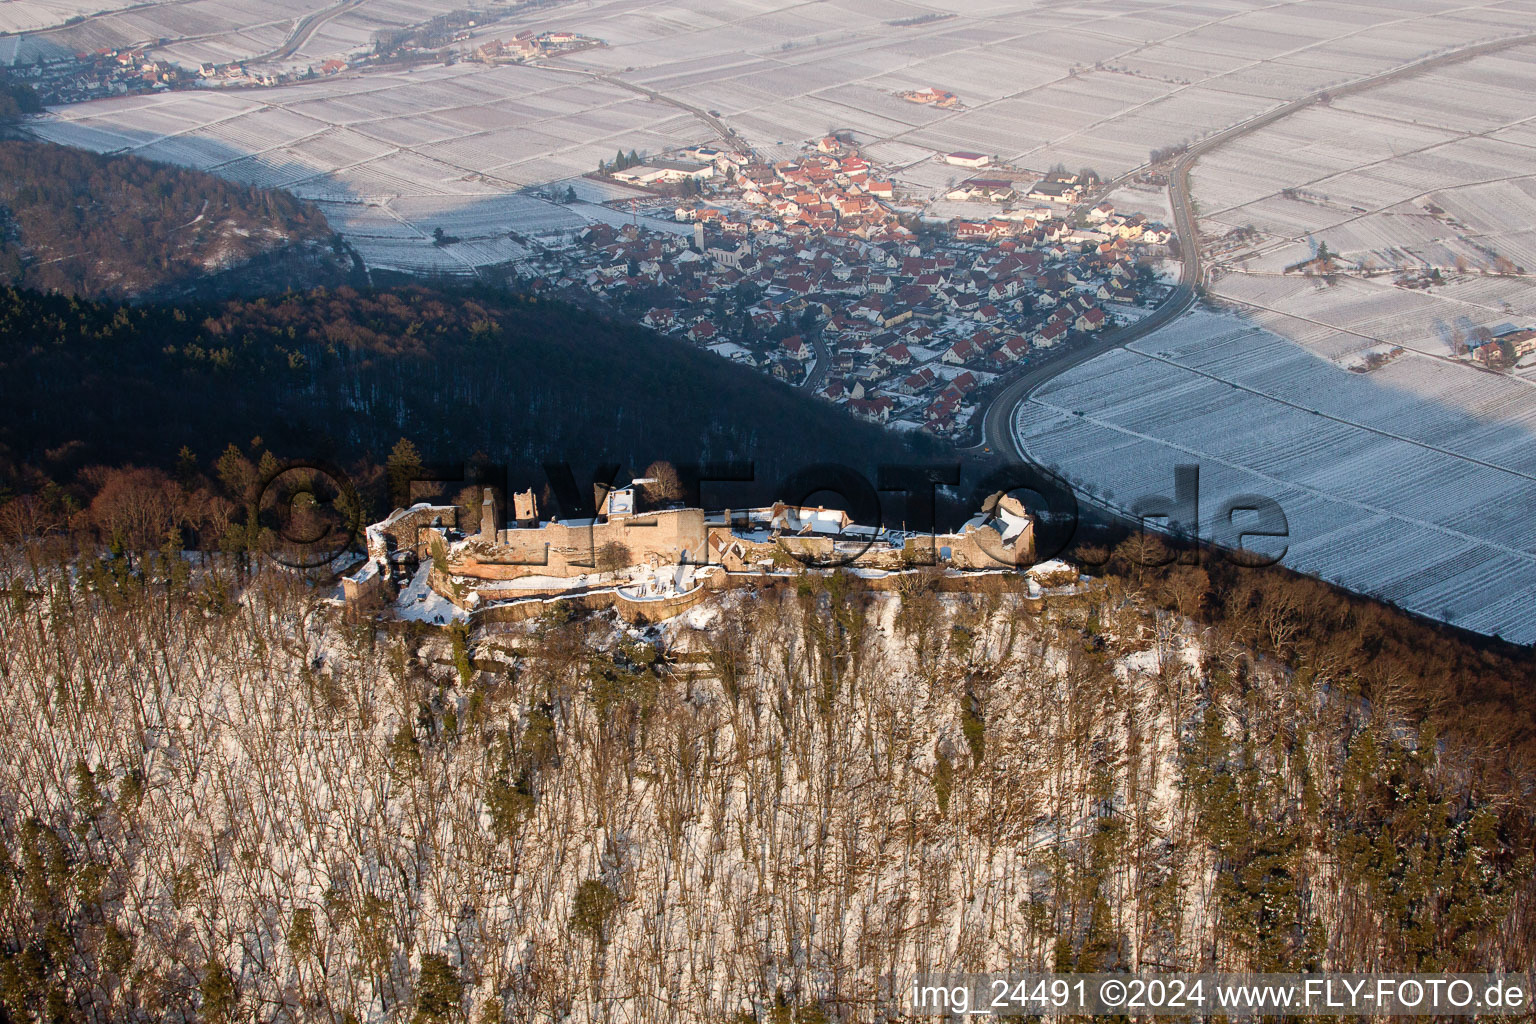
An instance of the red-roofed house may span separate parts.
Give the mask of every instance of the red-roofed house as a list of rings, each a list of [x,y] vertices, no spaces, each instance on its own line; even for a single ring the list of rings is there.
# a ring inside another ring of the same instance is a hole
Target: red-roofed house
[[[982,355],[982,350],[975,342],[968,338],[957,341],[940,356],[942,362],[952,365],[961,365],[978,358]]]
[[[999,366],[1006,366],[1015,362],[1022,358],[1029,350],[1029,344],[1023,337],[1015,336],[1008,339],[990,358],[993,363]]]
[[[924,417],[927,422],[937,425],[948,421],[952,421],[957,404],[955,400],[941,396],[930,403],[924,410]]]
[[[1035,345],[1042,348],[1049,348],[1058,343],[1067,334],[1067,327],[1065,323],[1060,321],[1052,321],[1045,324],[1035,333],[1032,340]]]
[[[949,383],[940,393],[941,397],[946,397],[957,403],[963,400],[966,395],[976,387],[977,380],[974,374],[967,371],[952,379]]]
[[[872,422],[886,423],[895,407],[894,402],[889,398],[882,395],[873,399],[851,399],[847,404],[849,409],[854,415]]]
[[[937,377],[931,369],[924,367],[906,378],[894,387],[895,390],[904,394],[913,395],[927,389],[937,382]]]

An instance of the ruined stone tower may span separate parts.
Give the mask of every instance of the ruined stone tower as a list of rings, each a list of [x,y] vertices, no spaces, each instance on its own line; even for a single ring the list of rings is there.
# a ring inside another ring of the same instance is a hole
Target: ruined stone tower
[[[492,488],[486,487],[483,491],[479,537],[483,541],[493,544],[497,542],[497,527],[494,494]]]

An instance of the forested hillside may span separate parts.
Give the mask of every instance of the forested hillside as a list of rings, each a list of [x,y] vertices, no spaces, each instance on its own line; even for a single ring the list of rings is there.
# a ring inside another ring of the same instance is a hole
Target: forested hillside
[[[65,572],[34,546],[35,570],[12,569],[0,617],[8,755],[1,763],[0,993],[8,1020],[692,1021],[876,1020],[892,1008],[881,979],[927,969],[1523,970],[1534,958],[1531,761],[1457,724],[1458,707],[1422,708],[1403,673],[1370,671],[1376,623],[1352,617],[1336,638],[1310,635],[1301,607],[1276,590],[1208,616],[1200,577],[1113,578],[1086,600],[1033,614],[999,576],[964,594],[937,594],[916,576],[902,593],[867,593],[849,576],[809,577],[758,593],[721,596],[666,628],[639,635],[606,618],[563,614],[473,637],[346,622],[297,577],[144,557]]]
[[[42,105],[34,90],[27,84],[0,79],[0,128],[21,119],[24,115],[37,113],[42,110]]]
[[[332,233],[318,209],[283,192],[239,185],[205,173],[128,156],[105,156],[49,143],[0,140],[0,282],[80,296],[129,297],[190,286],[205,275],[225,271],[279,251],[296,250],[302,261],[333,273],[351,263],[332,251]]]
[[[566,458],[581,466],[611,460],[637,470],[659,457],[681,462],[755,459],[765,498],[780,477],[817,461],[840,460],[872,471],[875,462],[912,459],[914,450],[937,452],[928,439],[905,440],[742,367],[640,328],[620,325],[568,307],[493,291],[453,292],[408,288],[362,293],[345,288],[212,306],[129,306],[0,289],[0,402],[9,410],[0,427],[8,480],[19,489],[30,472],[64,483],[89,464],[174,466],[183,445],[207,467],[232,442],[245,449],[254,437],[277,456],[379,464],[403,435],[430,461],[463,462],[478,458],[509,465],[516,484],[543,482],[542,462]]]

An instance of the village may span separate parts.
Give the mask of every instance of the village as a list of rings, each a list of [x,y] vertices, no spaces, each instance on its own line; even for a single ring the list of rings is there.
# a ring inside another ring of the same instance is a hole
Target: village
[[[968,151],[937,157],[956,169],[956,181],[933,196],[897,195],[888,173],[866,161],[848,135],[829,135],[806,144],[798,159],[770,164],[724,146],[698,145],[650,159],[620,154],[596,175],[654,196],[615,204],[634,216],[583,228],[563,246],[545,246],[521,268],[532,288],[583,301],[597,300],[650,327],[799,385],[869,421],[958,440],[966,435],[983,389],[999,377],[1101,331],[1135,320],[1167,292],[1154,263],[1168,253],[1173,234],[1167,227],[1092,198],[1100,183],[1090,172],[1032,175]],[[941,217],[958,209],[971,217]]]
[[[13,83],[26,86],[35,92],[40,103],[55,104],[80,102],[100,98],[195,87],[199,81],[197,73],[168,61],[152,58],[141,48],[101,47],[92,52],[64,53],[31,64],[7,68],[0,72],[0,84]]]
[[[334,58],[304,69],[280,70],[241,60],[222,63],[205,62],[195,66],[150,56],[143,47],[128,48],[103,47],[91,52],[61,53],[0,71],[0,81],[29,85],[44,105],[79,103],[111,97],[204,88],[274,87],[337,74],[358,63]]]
[[[478,23],[469,10],[433,18],[407,29],[378,32],[370,45],[344,57],[332,57],[310,63],[298,63],[275,54],[224,61],[189,62],[151,55],[149,45],[106,47],[73,53],[62,51],[9,67],[0,66],[0,84],[15,82],[31,87],[44,105],[66,104],[140,93],[206,88],[276,87],[363,69],[467,61],[491,65],[522,63],[563,55],[602,45],[602,41],[568,31],[520,31],[505,39],[496,38],[473,49],[464,48]]]
[[[1023,573],[1028,595],[1038,599],[1048,588],[1057,594],[1075,593],[1081,582],[1075,568],[1056,560],[1035,564],[1035,519],[1022,502],[1005,492],[991,495],[973,517],[953,533],[929,533],[857,523],[842,509],[777,502],[765,507],[708,511],[656,495],[653,479],[641,478],[621,487],[594,487],[596,516],[568,519],[542,513],[534,490],[514,493],[507,507],[486,487],[476,519],[469,508],[423,502],[397,510],[365,530],[366,560],[341,579],[346,607],[359,614],[379,614],[440,624],[451,621],[506,622],[537,616],[557,600],[592,610],[614,608],[630,622],[656,622],[675,616],[715,591],[838,571],[849,571],[878,589],[919,572],[958,580],[975,573]]]

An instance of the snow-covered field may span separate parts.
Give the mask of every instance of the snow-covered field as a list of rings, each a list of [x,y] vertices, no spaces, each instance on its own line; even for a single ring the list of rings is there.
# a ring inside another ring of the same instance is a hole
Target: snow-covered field
[[[688,117],[676,109],[576,73],[520,67],[488,68],[466,65],[329,80],[272,91],[186,92],[103,101],[59,110],[33,128],[39,136],[55,141],[193,166],[246,183],[279,187],[316,202],[373,267],[456,273],[517,258],[523,250],[507,234],[554,234],[619,215],[584,201],[567,206],[546,201],[528,190],[581,175],[621,148],[653,152],[677,144],[667,125]],[[622,199],[623,189],[578,188],[584,200]],[[467,243],[442,249],[431,244],[437,227]]]
[[[1206,135],[1298,95],[1466,42],[1494,39],[1529,26],[1528,14],[1498,1],[1454,7],[1432,0],[1369,11],[1230,3],[1179,11],[1112,0],[1003,8],[966,2],[929,21],[927,8],[843,0],[819,4],[613,0],[517,10],[493,2],[461,50],[525,29],[575,31],[606,43],[534,68],[475,65],[338,76],[291,87],[226,94],[202,91],[91,103],[57,111],[37,130],[46,138],[99,150],[130,151],[262,184],[280,185],[325,203],[374,203],[394,215],[400,199],[443,196],[479,212],[480,197],[504,195],[588,172],[619,148],[650,152],[714,138],[714,129],[693,111],[712,110],[759,151],[780,159],[831,128],[852,130],[875,159],[895,163],[903,187],[935,191],[958,174],[932,157],[954,149],[979,150],[1040,170],[1059,162],[1112,175],[1142,164],[1151,149]],[[188,63],[256,56],[281,46],[305,15],[329,10],[323,0],[281,0],[256,6],[223,0],[148,4],[37,36],[20,37],[20,53],[149,42],[150,53]],[[454,9],[451,1],[362,0],[315,26],[291,61],[300,65],[366,51],[373,33]],[[585,211],[537,212],[524,205],[529,221],[497,211],[480,221],[483,239],[539,230]],[[962,106],[948,110],[903,101],[897,93],[932,86],[958,93]],[[364,250],[379,266],[461,263],[434,252],[390,255]],[[1384,99],[1359,97],[1340,107],[1363,119]],[[1455,131],[1437,123],[1414,131],[1432,141]],[[1499,102],[1523,94],[1517,80],[1498,87]],[[437,225],[405,218],[421,240]],[[1519,140],[1490,138],[1479,143],[1517,149]]]
[[[7,0],[0,4],[0,32],[11,33],[29,32],[60,25],[73,18],[119,9],[130,5],[134,0]]]
[[[19,37],[16,48],[5,55],[5,62],[29,63],[105,48],[150,46],[157,57],[197,66],[203,60],[239,60],[279,48],[300,19],[331,5],[327,0],[261,0],[260,4],[227,0],[10,0],[0,4],[0,29],[29,34]],[[10,24],[30,19],[31,25]]]
[[[1191,179],[1207,243],[1241,227],[1258,233],[1236,250],[1218,242],[1210,289],[1242,315],[1195,314],[1123,350],[1079,366],[1036,393],[1016,421],[1021,443],[1035,458],[1058,469],[1095,500],[1129,512],[1141,497],[1173,494],[1175,465],[1199,465],[1202,537],[1219,537],[1224,501],[1244,493],[1278,500],[1290,523],[1287,565],[1435,618],[1524,643],[1536,642],[1536,548],[1530,517],[1536,498],[1536,380],[1489,373],[1456,358],[1457,348],[1482,329],[1495,333],[1536,323],[1532,224],[1536,222],[1535,45],[1470,59],[1300,111],[1200,158]],[[1321,243],[1357,271],[1325,280],[1283,271],[1316,255]],[[1438,270],[1443,283],[1413,290],[1394,285],[1400,273]],[[1368,355],[1392,356],[1369,374],[1348,372]]]
[[[696,103],[720,110],[754,144],[773,144],[837,127],[851,129],[870,140],[897,141],[932,151],[967,149],[993,153],[1035,167],[1092,164],[1102,172],[1119,172],[1142,163],[1150,148],[1210,133],[1292,97],[1464,41],[1493,38],[1524,24],[1523,14],[1493,7],[1456,9],[1425,2],[1373,13],[1225,4],[1187,12],[1108,2],[1059,7],[1040,5],[1003,9],[978,4],[950,6],[956,17],[914,26],[892,24],[919,11],[854,2],[778,8],[684,0],[668,7],[678,16],[639,23],[624,3],[591,8],[591,17],[574,17],[569,7],[543,16],[548,26],[575,21],[577,30],[608,40],[610,48],[581,53],[575,61],[619,73],[663,92],[685,91]],[[895,93],[931,85],[958,93],[964,109],[946,110],[903,102]]]
[[[1412,611],[1522,643],[1536,642],[1536,545],[1529,518],[1536,504],[1536,395],[1527,383],[1411,353],[1370,374],[1350,373],[1237,316],[1197,313],[1144,340],[1078,367],[1040,389],[1018,414],[1017,429],[1022,445],[1042,463],[1055,467],[1091,499],[1128,511],[1143,497],[1174,494],[1174,466],[1199,465],[1201,536],[1219,539],[1223,505],[1241,495],[1261,495],[1280,503],[1290,527],[1284,565],[1387,600]],[[1269,541],[1253,540],[1248,546],[1270,552]]]
[[[1448,356],[1479,327],[1496,333],[1536,322],[1536,108],[1536,46],[1522,46],[1460,62],[1299,112],[1203,157],[1191,177],[1207,237],[1248,226],[1259,233],[1249,244],[1220,258],[1214,292],[1253,311],[1260,322],[1330,358],[1346,362],[1384,343],[1435,356]],[[1374,272],[1370,277],[1345,277],[1330,288],[1283,270],[1308,259],[1324,244],[1348,265]],[[1399,272],[1436,272],[1448,283],[1410,292],[1394,284]]]

